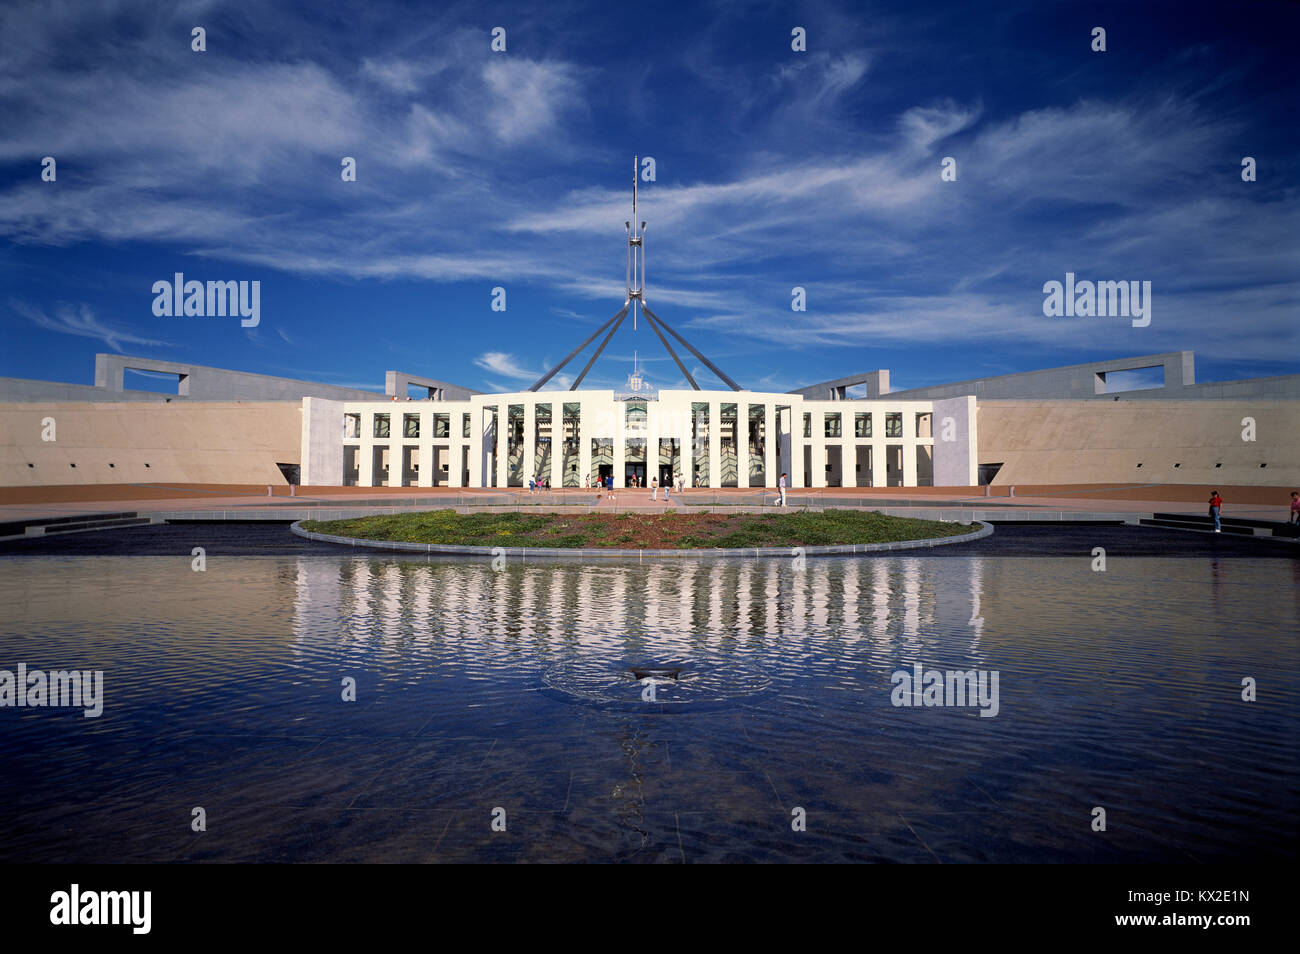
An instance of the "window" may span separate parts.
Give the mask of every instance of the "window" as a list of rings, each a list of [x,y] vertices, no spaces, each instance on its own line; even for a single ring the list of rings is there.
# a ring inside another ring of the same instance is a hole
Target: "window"
[[[374,416],[373,436],[377,438],[386,438],[390,437],[390,414],[386,413],[377,413]]]
[[[465,438],[471,438],[471,413],[464,413],[462,416],[462,436]]]
[[[344,415],[344,437],[354,439],[359,438],[361,431],[361,415],[358,413],[348,413]]]
[[[420,435],[420,417],[417,412],[416,414],[403,414],[403,435],[407,438],[418,438]]]
[[[434,438],[450,438],[450,415],[446,413],[435,413],[433,418],[434,434]]]
[[[867,412],[857,412],[855,415],[855,437],[860,438],[872,438],[872,422],[871,413]]]
[[[508,422],[507,433],[507,446],[511,453],[521,447],[523,442],[524,410],[523,405],[508,405],[507,418]]]
[[[701,454],[701,448],[708,438],[709,413],[709,404],[705,402],[693,402],[692,407],[692,440],[696,442],[696,455]]]
[[[811,413],[804,413],[803,418],[803,434],[804,438],[811,438]]]
[[[841,423],[841,416],[840,412],[825,412],[824,427],[824,436],[836,438],[842,436]]]
[[[916,417],[916,436],[919,438],[927,438],[932,437],[932,412],[917,412]]]
[[[886,414],[886,419],[885,423],[886,427],[885,434],[886,438],[900,438],[903,436],[902,431],[902,412],[892,412]]]

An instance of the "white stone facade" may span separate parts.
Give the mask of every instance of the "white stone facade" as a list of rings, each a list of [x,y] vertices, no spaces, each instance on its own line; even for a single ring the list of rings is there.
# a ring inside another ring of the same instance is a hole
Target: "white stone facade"
[[[926,486],[941,478],[945,486],[976,484],[975,401],[810,400],[798,394],[739,391],[664,390],[646,399],[618,399],[612,390],[489,393],[455,401],[303,401],[303,484],[315,485],[489,487],[527,487],[530,478],[549,479],[552,487],[584,487],[603,472],[612,474],[617,488],[667,477],[703,487],[775,488],[783,470],[792,488]]]

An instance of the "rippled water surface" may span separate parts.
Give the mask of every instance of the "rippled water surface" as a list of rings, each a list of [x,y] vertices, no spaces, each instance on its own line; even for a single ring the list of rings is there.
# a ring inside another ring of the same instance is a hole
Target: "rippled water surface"
[[[1296,857],[1300,797],[1297,561],[1284,559],[1113,559],[1106,573],[1092,572],[1089,559],[922,557],[761,562],[492,567],[350,554],[209,559],[206,572],[192,572],[188,557],[9,558],[0,567],[0,669],[103,669],[105,712],[94,720],[73,709],[0,709],[0,858],[87,861],[254,860],[320,861],[556,860],[1209,861]],[[981,717],[979,706],[893,706],[891,674],[914,667],[998,673],[997,716]],[[1242,679],[1257,681],[1257,702],[1242,701]],[[194,808],[204,808],[207,831],[191,830]],[[1092,831],[1095,807],[1106,809],[1106,831]],[[342,701],[346,678],[356,679],[356,702]]]

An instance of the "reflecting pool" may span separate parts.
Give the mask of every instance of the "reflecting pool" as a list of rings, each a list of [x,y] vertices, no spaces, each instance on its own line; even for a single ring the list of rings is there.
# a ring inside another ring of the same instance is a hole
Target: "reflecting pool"
[[[0,669],[103,670],[103,714],[51,707],[0,708],[0,853],[6,860],[51,861],[1209,861],[1295,858],[1299,801],[1300,571],[1294,559],[1127,559],[1094,573],[1089,558],[914,556],[825,560],[509,566],[335,552],[213,559],[198,573],[187,556],[19,557],[3,561]],[[920,687],[902,701],[896,672],[996,674],[997,706],[923,704]],[[1243,701],[1243,679],[1254,680],[1256,701]]]

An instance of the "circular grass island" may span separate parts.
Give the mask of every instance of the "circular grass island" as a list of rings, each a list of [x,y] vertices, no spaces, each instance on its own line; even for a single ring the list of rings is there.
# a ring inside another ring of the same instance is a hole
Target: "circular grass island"
[[[645,513],[533,513],[515,512],[461,513],[447,509],[324,521],[304,520],[294,525],[294,531],[317,540],[394,549],[442,550],[465,553],[501,548],[509,550],[623,553],[747,552],[815,548],[835,553],[936,545],[985,535],[992,527],[890,516],[874,511],[850,510],[802,511],[779,513],[714,513],[709,511]]]

